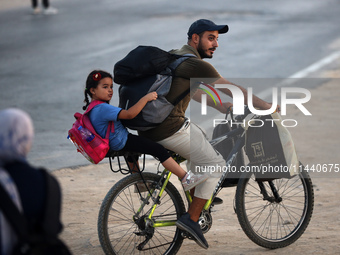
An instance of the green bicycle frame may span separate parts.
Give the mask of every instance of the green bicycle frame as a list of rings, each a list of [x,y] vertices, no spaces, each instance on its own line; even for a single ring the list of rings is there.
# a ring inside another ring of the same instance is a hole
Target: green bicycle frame
[[[176,222],[176,221],[171,220],[159,221],[154,221],[152,220],[152,216],[158,204],[156,201],[152,207],[150,212],[147,218],[148,219],[152,222],[152,226],[155,227],[162,227],[171,226],[175,226]],[[167,185],[172,174],[171,172],[165,169],[164,168],[162,175],[164,176],[166,173],[166,177],[161,189],[156,200],[157,201],[159,201],[163,194]]]
[[[172,174],[171,172],[166,169],[164,169],[162,173],[162,177],[166,175],[166,177],[158,195],[156,201],[152,207],[150,212],[148,216],[145,220],[150,220],[152,223],[152,227],[160,227],[175,226],[176,222],[175,220],[154,221],[152,218],[154,212],[158,204],[157,201],[159,201],[163,194],[167,185]],[[212,202],[212,196],[206,203],[203,209],[208,210]],[[187,191],[185,193],[190,204],[192,202],[192,198],[190,193],[191,192]],[[151,196],[151,195],[154,191],[154,189],[152,189],[148,195],[147,200],[149,200]],[[139,209],[137,213],[141,212],[144,207],[145,203],[143,203]]]

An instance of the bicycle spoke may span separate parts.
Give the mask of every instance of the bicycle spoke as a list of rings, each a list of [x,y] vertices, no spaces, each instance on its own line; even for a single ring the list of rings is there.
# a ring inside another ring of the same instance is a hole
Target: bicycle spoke
[[[131,218],[128,218],[127,215],[125,215],[119,211],[115,209],[111,209],[110,214],[110,215],[114,215],[112,214],[116,213],[122,216],[122,218],[117,216],[118,215],[113,216],[121,220],[126,221],[131,221]]]
[[[303,222],[305,216],[307,206],[306,201],[306,195],[305,180],[300,176],[296,176],[290,179],[281,179],[273,180],[272,183],[276,190],[279,197],[275,197],[269,182],[262,182],[264,188],[269,198],[263,201],[262,189],[257,184],[253,176],[246,181],[246,187],[243,192],[244,200],[242,203],[247,220],[245,223],[250,225],[253,230],[252,231],[259,237],[269,241],[275,241],[284,240],[294,234]]]
[[[100,236],[101,243],[107,254],[163,254],[172,249],[179,249],[183,239],[179,232],[175,226],[163,226],[160,223],[157,228],[152,228],[152,221],[161,223],[162,221],[177,220],[177,216],[182,214],[185,209],[184,204],[178,192],[173,185],[169,182],[161,197],[149,220],[149,215],[154,207],[156,199],[161,189],[157,189],[150,200],[149,193],[143,190],[138,191],[134,190],[136,183],[140,182],[139,176],[129,176],[125,178],[133,180],[127,183],[120,188],[113,194],[109,203],[102,204],[107,207],[107,220],[101,222],[107,226],[102,233],[106,236]],[[154,174],[148,173],[144,175],[146,184],[157,183],[160,177]],[[181,209],[177,208],[180,201]]]
[[[285,230],[287,227],[290,232],[291,232],[291,228],[290,230],[289,225],[285,224],[284,223],[285,220],[283,218],[280,212],[277,212],[277,224],[278,228],[280,225],[280,231]],[[275,209],[278,207],[281,209],[283,207],[278,205]],[[287,233],[289,232],[285,231],[285,235],[289,234]],[[282,234],[279,238],[283,237],[283,236]],[[277,235],[276,240],[278,237]]]
[[[116,247],[119,243],[120,245],[120,243],[125,237],[128,233],[129,233],[130,229],[134,228],[133,224],[129,229],[125,231],[125,235],[122,235],[118,241],[117,240],[117,244]],[[122,248],[126,245],[123,245],[128,241],[131,236],[131,234],[125,242],[120,249],[124,249]],[[112,242],[112,239],[110,239],[110,242]],[[113,240],[115,240],[114,238]]]
[[[119,206],[122,207],[127,210],[133,213],[135,213],[134,208],[131,209],[127,207],[121,203],[120,203],[116,201],[115,203]],[[123,201],[125,200],[120,199]]]
[[[159,253],[157,254],[162,254],[162,252],[158,249],[163,246],[161,241],[158,236],[158,235],[153,236],[156,238],[151,239],[152,243],[153,243],[155,248],[158,250],[159,250]],[[155,243],[156,239],[158,242],[158,244]],[[158,233],[162,236],[159,232]],[[166,242],[166,239],[165,240]]]
[[[265,207],[270,205],[268,204],[265,206],[261,206],[263,205],[259,206],[245,209],[248,211],[248,214],[248,218],[250,218],[254,219],[253,220],[257,218],[257,216],[260,217],[262,212],[267,208]],[[254,213],[255,215],[256,216],[252,217],[249,216],[253,216]],[[248,221],[252,222],[252,220],[251,219]],[[249,212],[249,211],[251,211],[253,212]]]

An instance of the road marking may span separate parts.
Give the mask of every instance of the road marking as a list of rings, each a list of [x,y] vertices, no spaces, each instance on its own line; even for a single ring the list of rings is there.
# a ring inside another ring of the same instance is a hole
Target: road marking
[[[307,67],[304,69],[297,72],[281,82],[274,87],[281,87],[285,85],[289,85],[295,82],[294,78],[304,78],[308,76],[310,74],[314,72],[331,63],[340,57],[340,51],[336,51],[328,56]],[[263,99],[268,97],[268,96],[272,95],[272,88],[268,88],[256,94],[259,98]]]
[[[118,45],[112,47],[106,48],[100,51],[95,51],[88,54],[85,54],[80,57],[87,59],[85,58],[95,58],[99,56],[103,56],[109,54],[111,54],[117,51],[121,51],[132,47],[134,45],[131,41],[131,43],[122,43]]]
[[[340,57],[340,51],[337,51],[313,64],[302,70],[296,73],[289,77],[290,78],[303,78],[307,76],[311,73],[316,71],[329,64],[336,60],[336,59]]]
[[[308,77],[308,75],[314,72],[331,63],[340,57],[340,51],[336,51],[328,56],[305,68],[295,73],[281,82],[275,85],[274,87],[281,87],[285,85],[290,85],[297,81],[293,79]],[[264,90],[258,93],[256,93],[256,96],[262,99],[266,99],[268,97],[272,95],[272,87]],[[208,120],[206,120],[199,124],[201,126],[205,128],[210,128],[206,126],[209,126],[212,122],[211,118]],[[218,117],[218,115],[216,115],[212,117]]]

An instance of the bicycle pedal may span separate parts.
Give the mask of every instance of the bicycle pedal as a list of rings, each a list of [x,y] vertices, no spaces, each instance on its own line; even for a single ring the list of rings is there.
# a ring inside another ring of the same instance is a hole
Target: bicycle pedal
[[[190,234],[187,238],[190,240],[194,240],[196,239],[192,236]]]
[[[182,237],[185,238],[189,239],[190,240],[195,240],[194,237],[187,232],[182,230]]]
[[[213,205],[218,205],[223,204],[223,200],[221,198],[217,197],[215,197],[212,202]]]

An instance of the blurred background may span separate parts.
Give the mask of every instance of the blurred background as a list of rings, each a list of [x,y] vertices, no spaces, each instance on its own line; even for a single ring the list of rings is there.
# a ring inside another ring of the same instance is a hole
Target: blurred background
[[[27,111],[33,118],[36,136],[29,160],[33,165],[46,167],[51,170],[89,164],[67,139],[67,132],[74,122],[73,113],[82,111],[84,97],[83,91],[88,73],[97,68],[112,72],[113,65],[137,45],[152,45],[167,50],[179,48],[187,42],[186,32],[193,21],[203,18],[210,19],[217,24],[228,24],[230,29],[228,33],[220,36],[219,45],[213,59],[209,60],[224,77],[245,87],[250,86],[260,94],[278,81],[289,77],[340,49],[340,0],[289,0],[285,1],[267,0],[243,0],[186,1],[174,0],[170,1],[160,0],[50,0],[50,5],[59,10],[56,15],[33,14],[30,1],[8,0],[0,0],[0,108],[17,107]],[[318,86],[321,82],[316,79],[312,82],[306,82],[301,85],[307,88]],[[117,85],[111,104],[118,105]],[[308,77],[314,77],[312,72]]]

